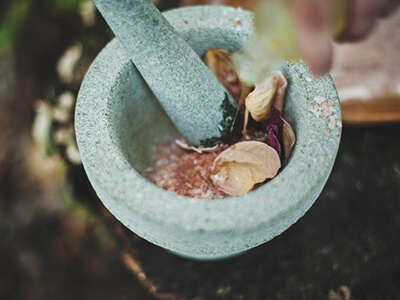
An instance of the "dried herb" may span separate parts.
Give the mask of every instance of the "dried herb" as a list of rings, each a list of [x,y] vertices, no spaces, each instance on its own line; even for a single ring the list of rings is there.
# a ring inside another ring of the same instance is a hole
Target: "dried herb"
[[[218,144],[229,143],[233,142],[236,138],[240,137],[240,133],[239,124],[238,120],[231,116],[235,116],[237,111],[236,108],[230,101],[227,93],[225,93],[225,98],[220,107],[222,112],[222,119],[219,124],[218,127],[221,135],[219,137],[215,137],[203,140],[200,141],[200,144],[205,147],[211,147]]]
[[[206,54],[205,61],[207,65],[237,102],[232,102],[227,93],[224,100],[221,104],[222,118],[219,124],[220,136],[214,138],[201,141],[201,146],[195,147],[186,143],[182,140],[176,140],[169,149],[163,149],[161,161],[164,165],[158,162],[151,172],[151,178],[154,183],[166,189],[186,196],[213,199],[223,197],[227,194],[233,196],[242,195],[250,191],[260,184],[275,177],[281,168],[287,164],[295,142],[295,135],[289,124],[281,117],[288,83],[286,79],[280,71],[272,72],[261,82],[254,87],[240,81],[231,59],[231,53],[225,50],[213,49]],[[243,128],[243,135],[240,140],[241,128]]]
[[[251,118],[251,125],[257,130],[264,132],[265,136],[257,141],[249,141],[237,143],[226,150],[219,155],[214,162],[212,172],[212,180],[217,185],[226,193],[232,195],[240,195],[248,192],[258,183],[264,182],[267,179],[275,177],[282,164],[286,165],[295,142],[294,132],[290,126],[281,116],[288,82],[281,72],[277,71],[271,73],[260,83],[256,85],[254,90],[250,93],[250,88],[245,84],[241,83],[241,95],[236,116],[238,115],[242,103],[244,102],[246,107],[243,133],[246,139],[252,136],[247,133],[247,128],[250,114]],[[219,71],[225,68],[232,66],[227,56],[218,56],[215,53],[209,57],[214,60],[212,64],[216,70],[214,70],[215,74],[220,74]],[[254,130],[252,130],[254,137]]]

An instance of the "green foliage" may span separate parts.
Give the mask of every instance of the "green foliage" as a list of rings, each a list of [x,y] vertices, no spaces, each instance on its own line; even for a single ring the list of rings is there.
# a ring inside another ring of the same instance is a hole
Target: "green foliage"
[[[10,50],[14,39],[18,33],[19,30],[25,20],[30,8],[31,4],[29,0],[20,0],[18,1],[13,1],[10,6],[7,12],[4,14],[4,18],[0,25],[0,54],[6,51]]]
[[[76,12],[78,9],[81,2],[84,2],[81,0],[54,0],[53,3],[53,5],[54,9],[55,9],[62,12]]]

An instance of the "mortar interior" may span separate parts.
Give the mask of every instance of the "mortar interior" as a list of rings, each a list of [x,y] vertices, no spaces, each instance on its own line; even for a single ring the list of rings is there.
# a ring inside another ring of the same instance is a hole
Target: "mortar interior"
[[[155,148],[165,140],[180,136],[178,132],[149,88],[146,84],[141,76],[131,62],[127,61],[124,64],[118,77],[115,82],[113,91],[111,95],[113,101],[109,101],[109,110],[108,121],[110,125],[112,138],[129,164],[141,175],[146,179],[148,176],[148,169],[151,164],[152,158]],[[292,117],[294,108],[291,104],[294,93],[289,88],[285,103],[284,117],[289,121],[296,133],[297,143],[302,143],[302,126],[298,126]],[[295,155],[295,151],[291,155]]]

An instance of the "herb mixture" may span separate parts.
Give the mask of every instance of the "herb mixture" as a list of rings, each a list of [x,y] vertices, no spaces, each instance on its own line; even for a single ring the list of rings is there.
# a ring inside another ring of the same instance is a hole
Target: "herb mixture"
[[[287,163],[295,142],[295,136],[291,127],[281,116],[284,104],[285,94],[288,84],[282,73],[278,71],[267,74],[264,80],[253,87],[241,81],[232,63],[232,54],[224,50],[215,49],[208,52],[205,57],[205,62],[229,92],[238,104],[238,109],[236,122],[243,122],[241,136],[233,136],[231,143],[224,144],[213,147],[194,147],[188,144],[182,139],[169,141],[157,147],[153,159],[152,166],[149,170],[149,180],[154,184],[162,188],[180,195],[197,198],[214,199],[245,194],[269,180],[273,179]]]

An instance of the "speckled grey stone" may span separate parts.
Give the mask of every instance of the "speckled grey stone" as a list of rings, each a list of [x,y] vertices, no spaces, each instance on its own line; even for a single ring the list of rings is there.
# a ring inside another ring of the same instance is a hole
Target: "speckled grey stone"
[[[222,136],[218,125],[224,120],[221,105],[227,96],[233,107],[236,107],[236,103],[216,78],[202,62],[193,50],[182,38],[149,0],[129,0],[123,1],[93,0],[123,46],[128,55],[155,95],[177,128],[189,143],[198,145],[207,140],[211,139],[216,140]],[[234,119],[234,112],[230,118]],[[185,20],[189,23],[194,20]]]
[[[107,208],[128,228],[148,241],[185,256],[201,259],[216,259],[236,254],[266,242],[283,232],[305,214],[320,194],[332,169],[339,145],[341,132],[340,123],[340,105],[335,87],[330,76],[314,79],[302,63],[287,63],[281,67],[290,83],[286,100],[284,115],[296,132],[297,142],[288,165],[277,177],[259,188],[243,196],[211,201],[178,196],[157,187],[146,181],[147,171],[155,145],[167,138],[176,134],[176,130],[143,80],[118,41],[114,40],[104,49],[91,66],[81,88],[76,109],[76,129],[77,139],[84,166],[92,185]],[[219,7],[193,7],[169,11],[164,15],[188,43],[200,55],[209,48],[225,48],[232,51],[240,49],[253,35],[250,13],[231,8]],[[238,29],[236,22],[220,22],[230,15],[237,16],[245,24]],[[330,100],[333,105],[332,114],[319,115]]]

